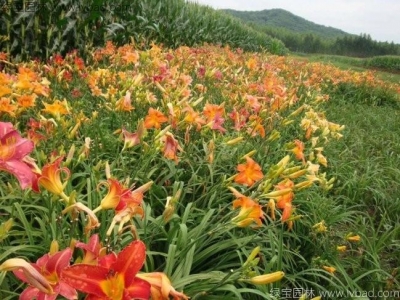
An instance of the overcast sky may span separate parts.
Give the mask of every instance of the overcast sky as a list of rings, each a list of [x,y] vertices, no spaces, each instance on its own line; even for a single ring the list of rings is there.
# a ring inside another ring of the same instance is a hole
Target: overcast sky
[[[189,0],[192,2],[208,5],[214,8],[229,8],[237,10],[242,10],[253,11],[276,8],[281,8],[291,12],[296,15],[318,24],[337,28],[349,33],[356,34],[366,33],[371,35],[374,40],[400,43],[400,0]]]

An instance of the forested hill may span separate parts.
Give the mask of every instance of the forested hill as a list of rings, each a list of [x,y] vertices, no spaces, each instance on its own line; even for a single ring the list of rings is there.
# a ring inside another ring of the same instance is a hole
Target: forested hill
[[[258,11],[238,11],[230,9],[222,9],[227,13],[239,18],[247,22],[251,22],[260,25],[265,25],[275,27],[284,28],[293,32],[304,33],[311,33],[325,39],[333,39],[346,36],[353,36],[339,29],[317,24],[295,15],[288,11],[281,9],[274,9]]]

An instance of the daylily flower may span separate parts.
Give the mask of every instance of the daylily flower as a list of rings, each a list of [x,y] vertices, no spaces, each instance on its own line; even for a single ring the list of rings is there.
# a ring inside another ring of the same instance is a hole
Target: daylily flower
[[[346,237],[346,240],[350,242],[359,242],[361,239],[362,238],[358,235],[350,235]]]
[[[106,196],[101,200],[100,206],[95,209],[94,212],[97,212],[102,209],[111,209],[122,210],[128,203],[136,205],[140,205],[143,199],[143,193],[150,187],[152,182],[146,184],[133,191],[130,189],[123,186],[117,179],[109,178],[108,180],[99,184],[99,186],[104,185],[108,187],[108,192]]]
[[[305,165],[305,161],[304,150],[304,143],[299,140],[295,140],[294,142],[295,146],[291,151],[293,152],[298,160],[302,160]]]
[[[129,193],[129,189],[124,188],[121,183],[117,180],[110,177],[107,181],[103,182],[102,182],[98,185],[98,189],[101,185],[107,186],[108,188],[108,192],[106,196],[102,199],[100,205],[93,211],[95,212],[99,211],[102,209],[115,209],[123,196],[125,194]]]
[[[73,210],[73,217],[79,211],[85,212],[87,215],[87,223],[84,229],[84,230],[86,234],[90,232],[90,231],[99,227],[100,226],[100,222],[99,222],[97,217],[94,212],[82,203],[78,202],[77,202],[65,208],[62,212],[62,214],[64,214],[69,211]]]
[[[217,115],[220,116],[221,119],[225,112],[224,103],[223,103],[220,105],[206,103],[203,110],[204,117],[205,115],[207,119],[207,123],[214,121]]]
[[[0,122],[0,169],[8,172],[14,175],[18,180],[22,189],[35,186],[36,177],[29,163],[26,162],[27,155],[33,150],[34,146],[33,142],[27,139],[21,137],[18,131],[14,128],[12,124],[8,122]]]
[[[136,276],[138,272],[142,267],[146,258],[145,246],[143,242],[138,240],[132,242],[117,255],[114,255],[115,261],[108,266],[101,265],[77,264],[64,269],[61,275],[62,280],[78,290],[88,294],[88,299],[107,300],[149,299],[150,295],[150,284]]]
[[[11,99],[3,97],[0,96],[0,113],[3,112],[8,114],[13,117],[15,116],[15,111],[17,110],[18,106],[12,103],[11,100]],[[3,88],[0,83],[0,93],[1,95],[2,91]]]
[[[185,299],[185,300],[190,299],[184,294],[176,291],[172,285],[168,277],[164,273],[160,272],[155,272],[151,273],[140,273],[136,275],[136,277],[144,280],[151,284],[151,300],[163,300],[170,299],[170,295],[174,300]]]
[[[164,144],[163,151],[164,157],[173,160],[177,163],[178,162],[177,151],[178,150],[182,151],[182,149],[179,145],[178,141],[174,138],[173,134],[169,132],[166,132],[161,138],[161,140]]]
[[[154,128],[158,129],[160,128],[162,123],[164,123],[168,121],[168,118],[161,112],[152,108],[149,108],[148,114],[145,118],[144,125],[146,129]]]
[[[60,164],[64,157],[62,156],[55,160],[51,163],[45,165],[42,169],[42,173],[38,179],[39,185],[43,187],[50,192],[56,195],[62,196],[63,198],[67,197],[63,192],[66,185],[67,181],[70,176],[70,171],[67,167],[60,168]],[[61,174],[64,173],[66,178],[64,178],[65,183],[62,183]]]
[[[82,258],[78,258],[75,262],[75,264],[79,263],[93,265],[110,266],[114,263],[115,259],[115,253],[107,254],[107,248],[102,246],[100,242],[98,234],[94,234],[89,239],[88,243],[76,242],[74,246],[83,250],[84,254]]]
[[[11,94],[12,93],[12,89],[9,88],[9,87],[2,85],[0,88],[0,97],[4,96],[5,95]]]
[[[223,124],[225,120],[226,119],[222,118],[220,114],[216,114],[211,122],[207,124],[212,130],[217,130],[221,133],[225,133],[226,131],[226,129],[222,127]]]
[[[36,94],[29,95],[25,94],[26,95],[22,95],[17,98],[17,102],[18,104],[21,108],[25,108],[34,107],[35,105]]]
[[[240,164],[236,167],[239,172],[240,173],[236,175],[234,181],[237,183],[249,186],[251,186],[257,181],[262,179],[264,175],[263,174],[260,165],[258,164],[252,159],[248,156],[246,156],[246,163],[244,164]]]
[[[186,104],[186,107],[181,111],[187,114],[185,114],[184,122],[196,125],[196,129],[199,131],[201,128],[206,122],[201,118],[200,113],[196,112],[190,105]]]
[[[322,221],[320,222],[315,224],[311,227],[316,231],[314,232],[321,233],[326,232],[327,230],[327,226],[326,226],[324,221]]]
[[[54,103],[51,104],[47,103],[43,103],[45,107],[46,108],[41,110],[44,112],[46,112],[52,114],[58,120],[59,120],[61,115],[69,114],[70,112],[67,101],[65,98],[62,102],[59,100],[55,100]]]
[[[278,208],[283,210],[281,220],[283,222],[287,221],[291,215],[292,209],[292,202],[294,197],[294,193],[292,191],[288,191],[290,192],[285,193],[277,198],[277,203],[276,205]],[[277,191],[282,191],[288,189],[294,188],[294,184],[291,180],[287,179],[282,182],[275,186]]]
[[[256,285],[260,285],[272,283],[279,281],[284,277],[285,273],[281,271],[277,271],[272,273],[255,276],[247,280],[249,282]]]
[[[322,266],[323,269],[332,274],[334,274],[336,270],[336,268],[331,266],[324,266],[326,265]]]
[[[118,111],[125,111],[129,112],[133,110],[134,108],[131,103],[131,92],[129,91],[127,91],[125,96],[123,97],[115,103],[115,110]]]
[[[237,199],[233,201],[233,208],[241,207],[239,214],[231,220],[239,227],[246,227],[250,225],[254,222],[259,226],[263,225],[261,219],[264,218],[262,209],[261,205],[252,199],[243,195],[235,189],[229,186],[229,188],[233,193]]]
[[[141,139],[144,133],[144,127],[139,124],[137,132],[133,133],[132,133],[128,131],[124,128],[122,128],[122,132],[124,139],[124,146],[122,150],[122,151],[126,149],[130,148],[136,145],[140,144]],[[139,127],[140,125],[140,129]]]
[[[36,263],[29,263],[22,259],[17,258],[13,258],[6,261],[0,266],[0,271],[13,271],[14,275],[20,280],[29,284],[29,285],[21,294],[19,298],[21,300],[41,299],[50,300],[55,300],[59,294],[67,299],[78,299],[76,290],[60,279],[61,272],[69,265],[72,254],[72,250],[69,248],[52,254],[48,253],[38,259]]]

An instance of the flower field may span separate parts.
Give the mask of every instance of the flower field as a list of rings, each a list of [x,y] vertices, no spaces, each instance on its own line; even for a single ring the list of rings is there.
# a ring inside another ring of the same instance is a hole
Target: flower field
[[[166,48],[154,44],[146,51],[130,43],[118,48],[109,41],[104,48],[94,49],[86,62],[75,51],[64,56],[54,55],[45,63],[36,61],[14,64],[5,53],[0,53],[0,176],[0,299],[81,299],[175,299],[285,299],[273,294],[278,290],[363,290],[368,271],[361,274],[349,267],[359,255],[362,239],[354,225],[352,213],[331,205],[336,183],[331,171],[327,147],[333,148],[343,136],[346,126],[328,120],[324,107],[332,96],[355,91],[383,91],[398,100],[400,87],[377,79],[372,72],[356,73],[317,63],[308,63],[285,57],[214,46]],[[386,290],[394,289],[395,273],[383,277],[372,287],[385,286]],[[360,101],[370,101],[383,106],[384,98],[360,96]],[[292,294],[291,299],[319,299],[318,295]]]

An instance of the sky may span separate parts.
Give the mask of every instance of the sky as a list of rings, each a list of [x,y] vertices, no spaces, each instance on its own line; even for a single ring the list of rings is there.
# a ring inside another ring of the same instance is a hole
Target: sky
[[[400,0],[189,0],[192,2],[210,6],[217,9],[227,8],[244,11],[255,11],[267,9],[279,8],[284,9],[300,17],[318,24],[337,28],[349,33],[358,35],[362,33],[370,34],[373,40],[393,42],[400,44]]]

